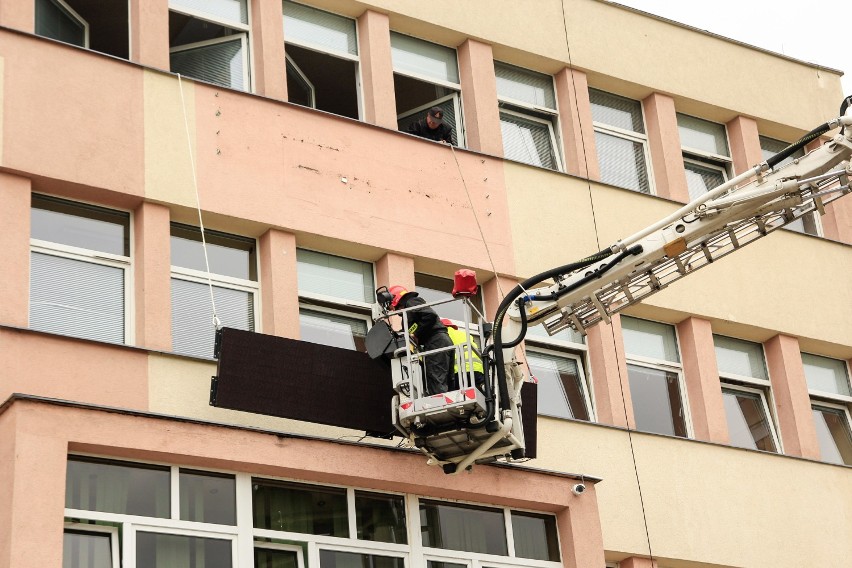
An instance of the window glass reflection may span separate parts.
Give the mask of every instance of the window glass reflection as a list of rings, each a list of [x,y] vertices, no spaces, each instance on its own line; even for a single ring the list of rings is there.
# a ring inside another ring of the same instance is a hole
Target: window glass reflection
[[[180,470],[180,518],[184,520],[229,525],[236,525],[236,501],[235,480],[234,476]]]

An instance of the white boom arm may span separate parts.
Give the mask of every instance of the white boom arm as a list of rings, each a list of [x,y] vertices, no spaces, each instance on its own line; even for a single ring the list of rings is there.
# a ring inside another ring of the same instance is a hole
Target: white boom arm
[[[513,338],[520,332],[521,322],[531,325],[543,323],[550,335],[569,327],[580,332],[602,320],[608,322],[611,315],[663,289],[671,283],[813,211],[824,213],[824,205],[850,192],[849,180],[852,175],[852,106],[845,116],[826,125],[845,125],[845,134],[838,134],[822,146],[776,172],[765,162],[723,184],[653,225],[612,245],[600,260],[566,273],[545,273],[554,283],[545,287],[526,290],[508,310],[507,317],[517,326],[507,325],[502,335]],[[512,353],[507,349],[504,353],[508,361]],[[750,180],[743,188],[736,186]]]

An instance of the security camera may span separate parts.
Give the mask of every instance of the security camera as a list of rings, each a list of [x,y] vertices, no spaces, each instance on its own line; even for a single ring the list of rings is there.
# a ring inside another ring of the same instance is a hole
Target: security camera
[[[572,493],[579,496],[579,495],[583,494],[586,490],[586,486],[582,483],[577,483],[579,484],[575,484],[572,488]]]

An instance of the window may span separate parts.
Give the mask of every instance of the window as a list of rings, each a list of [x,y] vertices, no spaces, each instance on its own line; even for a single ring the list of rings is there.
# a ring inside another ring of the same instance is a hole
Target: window
[[[559,148],[556,133],[558,129],[558,117],[553,80],[550,76],[495,61],[495,70],[504,152],[506,158],[545,168],[562,171]]]
[[[185,566],[191,568],[224,568],[236,565],[236,478],[231,474],[190,470],[172,466],[138,463],[72,455],[67,461],[65,508],[66,525],[63,567],[160,567]]]
[[[595,133],[595,140],[602,182],[616,186],[647,194],[651,194],[647,140],[641,104],[637,101],[590,88],[589,92]]]
[[[802,353],[802,360],[811,399],[813,415],[820,447],[822,460],[831,463],[852,465],[852,419],[848,408],[852,402],[852,388],[850,384],[848,365],[845,361],[804,353]]]
[[[461,113],[459,72],[456,50],[395,32],[391,32],[391,47],[394,75],[395,98],[398,115],[398,129],[406,132],[409,125],[425,117],[426,110],[434,106],[442,107],[444,113],[443,121],[452,129],[453,145],[464,146],[464,131]]]
[[[200,230],[194,227],[173,223],[171,227],[171,264],[172,348],[174,352],[199,357],[213,357],[215,330],[210,285],[221,326],[250,331],[254,331],[256,324],[256,307],[258,291],[255,240],[205,229],[206,248],[210,266],[209,282]]]
[[[628,377],[636,426],[638,430],[688,438],[688,422],[681,368],[675,330],[671,325],[622,316],[621,320],[627,361]]]
[[[89,0],[35,0],[35,34],[124,59],[129,59],[129,15],[127,2],[96,2]]]
[[[772,452],[779,452],[780,448],[770,407],[770,383],[766,369],[762,345],[718,335],[713,335],[718,368],[722,385],[722,393],[731,444],[735,446]]]
[[[369,263],[302,249],[297,249],[297,266],[300,301],[300,330],[302,340],[337,347],[365,352],[365,339],[371,319],[370,311],[374,296],[373,265]]]
[[[31,212],[30,299],[29,322],[32,329],[111,343],[129,343],[129,315],[130,219],[129,213],[33,194]]]
[[[248,34],[249,24],[247,0],[169,0],[170,67],[172,72],[224,87],[246,91],[250,90]]]
[[[118,532],[115,527],[77,523],[65,523],[63,542],[63,568],[116,568],[120,566],[119,555]]]
[[[284,568],[363,566],[378,568],[479,566],[508,565],[530,568],[559,568],[561,564],[556,516],[544,513],[428,499],[407,495],[252,476],[248,474],[189,469],[174,465],[139,463],[72,454],[68,459],[66,482],[64,568],[225,568],[245,566]]]
[[[570,418],[584,420],[593,420],[591,398],[585,372],[586,351],[585,336],[568,327],[550,336],[543,325],[536,325],[528,328],[525,340],[527,361],[531,378],[538,384],[537,410],[538,414],[560,418]]]
[[[360,118],[358,51],[358,44],[355,20],[293,2],[284,0],[283,5],[285,48],[287,60],[287,80],[289,101],[297,104],[356,119]]]
[[[819,215],[815,212],[810,212],[787,224],[785,228],[802,233],[817,236],[821,235],[821,228],[819,220]],[[759,136],[763,160],[766,160],[784,150],[789,144],[785,142],[763,136]],[[799,149],[795,153],[778,164],[774,169],[780,169],[805,155],[804,149]]]
[[[731,162],[727,139],[725,126],[688,115],[677,113],[677,119],[683,153],[690,200],[694,200],[727,181]]]

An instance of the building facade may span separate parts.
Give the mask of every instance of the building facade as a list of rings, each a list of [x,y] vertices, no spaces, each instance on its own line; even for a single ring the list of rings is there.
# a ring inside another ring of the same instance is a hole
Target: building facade
[[[529,275],[584,257],[656,221],[836,116],[842,96],[838,71],[788,58],[600,0],[542,0],[535,3],[368,0],[129,0],[126,4],[76,0],[4,0],[0,5],[0,395],[0,567],[416,567],[433,568],[576,567],[665,568],[841,566],[852,558],[852,434],[850,374],[852,355],[852,198],[846,197],[629,309],[582,335],[531,330],[523,350],[539,391],[536,458],[518,465],[479,465],[470,472],[448,477],[412,449],[343,429],[216,408],[208,405],[215,324],[363,351],[375,288],[399,283],[431,299],[447,297],[456,268],[477,270],[485,315],[491,318],[503,294]],[[436,105],[453,131],[453,146],[415,137],[406,130]]]

